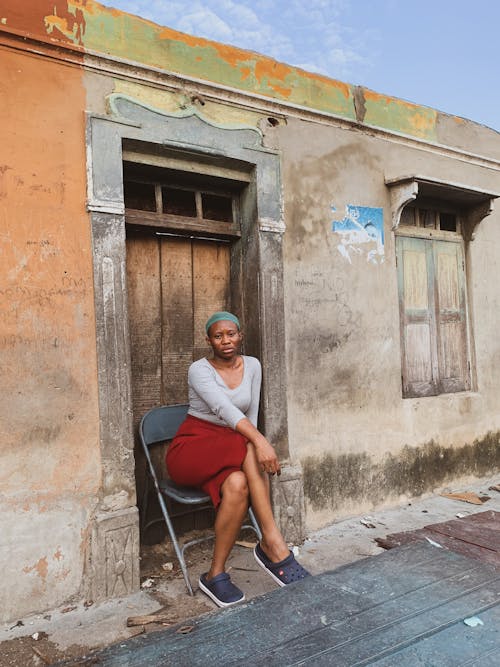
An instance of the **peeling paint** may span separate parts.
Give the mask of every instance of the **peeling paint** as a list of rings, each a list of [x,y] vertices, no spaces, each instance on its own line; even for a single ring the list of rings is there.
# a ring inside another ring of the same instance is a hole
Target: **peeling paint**
[[[384,237],[383,208],[360,206],[349,204],[345,208],[345,215],[343,219],[332,221],[332,229],[341,238],[337,248],[342,256],[351,264],[354,257],[359,254],[368,262],[374,264],[382,264],[384,260]],[[332,205],[332,211],[337,210]]]
[[[36,572],[41,579],[46,580],[48,572],[48,561],[47,557],[41,557],[37,563],[30,567],[27,566],[23,568],[23,572],[27,574],[34,572]]]
[[[150,66],[273,98],[362,123],[429,140],[436,139],[437,111],[320,75],[307,72],[260,54],[176,31],[115,9],[106,7],[92,0],[27,0],[33,8],[28,18],[27,13],[11,8],[1,22],[17,30],[25,30],[43,37]]]
[[[35,4],[31,18],[17,10],[10,10],[13,21],[9,21],[13,28],[30,32],[52,40],[83,47],[92,51],[108,53],[113,56],[258,94],[287,101],[347,118],[355,119],[351,89],[348,84],[320,75],[308,73],[256,53],[178,32],[117,10],[105,7],[92,0],[68,0],[64,2],[53,2],[42,0]]]
[[[68,567],[64,569],[60,570],[54,577],[57,582],[62,582],[66,580],[71,573],[71,571]]]
[[[85,19],[81,10],[75,8],[74,12],[69,12],[67,7],[62,16],[57,15],[58,8],[55,4],[53,14],[45,17],[45,24],[48,35],[52,35],[55,31],[59,31],[68,40],[77,44],[82,45],[85,31]]]
[[[436,128],[438,112],[433,109],[404,101],[396,98],[380,94],[370,90],[364,89],[365,110],[364,123],[429,140],[436,140]]]

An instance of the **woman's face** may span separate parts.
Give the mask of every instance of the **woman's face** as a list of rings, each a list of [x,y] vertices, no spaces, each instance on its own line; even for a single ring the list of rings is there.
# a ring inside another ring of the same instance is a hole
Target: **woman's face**
[[[214,355],[221,359],[229,359],[233,358],[239,354],[242,338],[242,334],[234,323],[228,320],[221,320],[211,325],[206,339],[212,348]]]

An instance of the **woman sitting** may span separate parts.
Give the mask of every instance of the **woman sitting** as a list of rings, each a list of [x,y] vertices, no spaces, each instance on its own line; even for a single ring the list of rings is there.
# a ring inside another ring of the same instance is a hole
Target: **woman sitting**
[[[310,574],[295,560],[275,522],[270,501],[269,475],[280,474],[280,465],[272,445],[257,428],[257,422],[261,382],[261,365],[256,358],[239,354],[243,336],[238,318],[230,312],[217,312],[206,322],[206,339],[213,352],[213,359],[200,359],[190,366],[188,375],[189,393],[189,408],[187,418],[180,427],[167,452],[166,463],[169,474],[173,481],[181,485],[198,487],[209,494],[216,509],[214,553],[209,571],[200,577],[199,586],[218,606],[227,607],[245,599],[243,592],[234,585],[225,571],[226,562],[240,530],[250,503],[262,532],[262,539],[253,552],[258,564],[281,586],[303,579]]]

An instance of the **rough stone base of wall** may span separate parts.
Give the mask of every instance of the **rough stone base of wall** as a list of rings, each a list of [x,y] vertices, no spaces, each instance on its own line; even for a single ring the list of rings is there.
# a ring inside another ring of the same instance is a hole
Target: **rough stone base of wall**
[[[305,540],[305,512],[302,469],[298,466],[290,466],[284,465],[280,477],[272,477],[271,490],[274,513],[276,519],[279,527],[287,543],[300,544]]]
[[[92,530],[86,581],[86,598],[95,602],[111,598],[125,596],[139,590],[140,582],[139,560],[140,552],[138,509],[134,507],[114,512],[98,514],[95,519]]]

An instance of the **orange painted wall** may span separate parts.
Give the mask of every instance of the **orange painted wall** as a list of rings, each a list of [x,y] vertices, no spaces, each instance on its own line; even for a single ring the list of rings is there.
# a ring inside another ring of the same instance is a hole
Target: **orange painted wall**
[[[0,421],[2,425],[0,457],[0,485],[4,502],[16,509],[22,500],[24,509],[62,506],[65,497],[87,499],[100,485],[95,334],[93,307],[92,258],[88,216],[85,209],[86,190],[85,143],[84,126],[85,94],[80,67],[63,65],[33,56],[0,49],[0,132],[0,366],[2,370]]]

